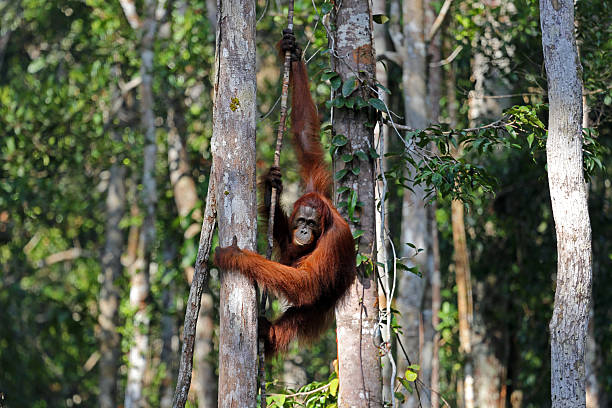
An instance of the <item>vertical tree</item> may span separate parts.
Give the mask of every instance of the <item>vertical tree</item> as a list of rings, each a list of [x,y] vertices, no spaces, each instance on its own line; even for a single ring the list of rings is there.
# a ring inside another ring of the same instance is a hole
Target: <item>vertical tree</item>
[[[124,237],[119,224],[124,214],[126,199],[124,181],[125,183],[125,169],[121,163],[116,162],[111,165],[109,183],[106,204],[106,241],[102,257],[102,280],[100,292],[98,321],[100,326],[99,337],[100,341],[99,386],[99,403],[101,408],[112,408],[116,407],[118,365],[120,352],[120,337],[117,329],[120,298],[116,280],[121,274],[122,270],[121,257],[124,247]]]
[[[134,317],[134,342],[129,353],[129,368],[125,396],[125,408],[138,407],[143,405],[143,395],[144,377],[147,365],[147,357],[149,346],[149,318],[147,309],[150,286],[149,281],[150,266],[153,261],[153,250],[156,236],[155,223],[155,213],[157,198],[157,187],[155,175],[155,167],[157,151],[156,132],[152,83],[153,78],[154,45],[157,29],[157,0],[147,0],[144,5],[146,12],[145,20],[141,22],[131,2],[121,0],[121,4],[128,20],[133,28],[139,30],[141,37],[140,43],[141,61],[140,73],[141,77],[140,94],[140,105],[141,125],[145,138],[142,182],[143,188],[143,195],[142,200],[145,213],[141,233],[139,253],[139,264],[131,278],[130,285],[130,304],[137,310]]]
[[[101,408],[114,408],[117,404],[117,380],[120,352],[120,336],[118,330],[118,323],[120,296],[116,281],[121,275],[123,268],[121,259],[124,249],[124,235],[119,224],[124,215],[126,206],[125,173],[126,169],[121,162],[121,157],[115,157],[110,169],[109,182],[106,203],[106,239],[102,257],[101,285],[99,300],[99,312],[98,321],[100,326],[99,339],[100,343],[99,384],[99,403]],[[123,96],[118,88],[114,88],[112,94],[112,101],[111,106],[119,106],[118,110],[123,107]],[[112,141],[117,141],[120,139],[115,129],[111,129]],[[109,111],[106,122],[110,123],[116,112]],[[114,66],[111,71],[115,77],[119,75],[119,66]]]
[[[376,181],[376,232],[377,260],[379,264],[378,271],[380,278],[379,299],[386,299],[379,306],[384,316],[391,316],[391,294],[393,283],[388,261],[387,250],[387,244],[389,232],[388,227],[387,208],[385,198],[387,191],[387,182],[382,178]],[[390,319],[385,319],[381,327],[382,340],[388,343],[388,352],[381,357],[382,369],[383,393],[382,392],[383,401],[391,401],[394,397],[393,393],[394,379],[397,373],[392,346],[393,338]],[[385,170],[386,164],[385,155],[388,150],[388,139],[389,133],[386,126],[379,122],[375,130],[374,137],[379,157],[376,162],[376,174],[382,174]],[[387,33],[386,26],[382,24],[375,24],[373,36],[376,53],[383,56],[387,49]],[[376,81],[386,87],[388,86],[387,67],[381,62],[376,64]],[[386,0],[374,0],[373,5],[373,15],[387,15]],[[387,104],[389,103],[388,95],[380,89],[377,96]]]
[[[200,209],[196,207],[198,200],[195,182],[191,174],[191,167],[188,159],[186,147],[179,131],[184,127],[178,125],[184,121],[182,110],[173,107],[168,110],[167,118],[168,128],[168,156],[169,174],[175,202],[180,217],[190,217],[190,221],[195,221],[188,226],[184,233],[185,239],[191,239],[201,229],[197,222],[202,220],[202,215]],[[202,296],[196,331],[194,376],[195,380],[192,388],[196,391],[199,407],[210,408],[216,404],[216,387],[211,384],[216,381],[213,367],[209,360],[209,354],[212,349],[212,343],[213,321],[212,316],[213,302],[212,295],[206,291]],[[190,286],[193,279],[194,268],[190,266],[185,268],[184,273]],[[171,104],[180,106],[180,101],[174,100]]]
[[[219,3],[219,14],[216,39],[216,70],[214,83],[213,128],[213,138],[211,146],[213,161],[212,183],[214,183],[218,214],[219,242],[221,246],[231,245],[233,237],[237,236],[239,248],[256,250],[257,212],[255,166],[256,85],[255,66],[255,1],[223,0]],[[257,306],[254,286],[249,279],[240,274],[223,270],[220,276],[219,383],[219,407],[255,407],[257,388]]]
[[[339,407],[383,407],[382,398],[380,362],[377,346],[378,305],[377,282],[371,263],[363,261],[359,267],[358,276],[342,303],[336,310],[338,349],[339,382]],[[365,125],[368,121],[368,110],[345,108],[334,110],[333,132],[336,136],[343,135],[349,140],[342,148],[342,154],[354,157],[349,164],[338,157],[334,157],[334,169],[346,174],[339,184],[347,188],[341,199],[348,199],[345,214],[354,232],[361,231],[358,248],[358,252],[374,261],[376,252],[374,177],[374,161],[368,154],[373,145],[373,131]],[[330,46],[333,50],[332,66],[344,83],[343,95],[350,98],[350,93],[366,99],[374,87],[375,77],[375,59],[372,41],[372,24],[370,4],[368,0],[350,0],[336,5],[333,11],[332,19],[336,28],[332,34]],[[363,204],[354,214],[356,198]]]
[[[429,275],[428,254],[424,253],[415,254],[414,249],[405,244],[409,243],[417,248],[425,250],[430,242],[430,232],[428,225],[424,185],[412,184],[410,189],[405,189],[402,202],[401,241],[400,254],[405,258],[408,267],[417,267],[421,275],[405,271],[401,274],[397,302],[400,313],[399,322],[402,328],[402,340],[404,347],[409,354],[410,362],[400,358],[397,371],[401,374],[405,372],[409,364],[421,364],[422,308],[430,306],[423,303],[425,288]],[[404,0],[401,4],[402,27],[395,23],[391,34],[402,68],[402,78],[403,96],[406,125],[412,128],[424,129],[427,125],[426,62],[425,23],[425,2],[421,0]],[[415,407],[419,405],[419,393],[415,392],[407,395],[404,407]],[[407,146],[416,163],[420,160],[411,143]],[[394,20],[399,18],[400,12],[397,2],[393,2],[396,11],[391,13]],[[411,166],[407,171],[407,179],[413,179],[416,169]],[[420,380],[428,386],[430,379],[420,376]]]
[[[471,276],[465,228],[463,203],[457,200],[453,200],[451,206],[452,216],[452,228],[454,255],[455,277],[457,289],[457,299],[459,326],[460,350],[465,357],[463,387],[464,404],[465,408],[474,408],[474,383],[472,359],[472,347],[471,332],[472,310]]]
[[[431,363],[422,367],[422,375],[430,380],[431,392],[430,405],[434,408],[439,408],[439,384],[440,372],[439,351],[440,335],[437,329],[440,322],[439,314],[441,305],[441,279],[439,245],[438,228],[436,217],[437,203],[433,203],[427,208],[428,220],[428,228],[430,232],[429,246],[426,250],[430,263],[428,281],[428,291],[431,295],[425,298],[431,300],[431,315],[429,321],[425,321],[427,328],[432,331],[431,337],[426,333],[425,342],[431,341],[431,352],[428,353]],[[429,0],[425,14],[427,31],[429,64],[428,69],[427,95],[428,101],[428,116],[431,123],[439,123],[440,117],[440,103],[442,95],[442,69],[440,63],[442,56],[441,26],[446,18],[450,4],[450,0],[444,3],[439,15],[435,15],[435,5],[433,1]],[[431,148],[436,152],[437,149],[432,142]]]
[[[549,186],[557,239],[557,282],[553,314],[550,324],[551,344],[551,395],[553,407],[585,407],[585,349],[591,297],[592,269],[591,246],[591,230],[587,204],[587,192],[583,172],[582,145],[582,82],[580,76],[581,68],[577,51],[574,30],[574,2],[569,0],[541,0],[540,7],[543,51],[548,83],[549,113],[549,129],[546,147]]]

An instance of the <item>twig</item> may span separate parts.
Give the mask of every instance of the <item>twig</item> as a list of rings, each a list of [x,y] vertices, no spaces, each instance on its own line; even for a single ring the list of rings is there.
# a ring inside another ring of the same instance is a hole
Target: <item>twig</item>
[[[450,56],[442,60],[436,62],[432,62],[428,65],[431,67],[438,67],[449,64],[450,63],[454,60],[461,51],[463,47],[462,45],[458,45],[453,51]]]
[[[137,13],[135,4],[133,0],[118,0],[123,10],[127,20],[130,25],[133,29],[139,29],[142,23]]]
[[[485,129],[496,128],[502,128],[508,125],[512,126],[514,123],[513,121],[507,122],[503,118],[494,122],[478,127],[466,128],[450,131],[443,131],[442,134],[449,134],[459,132],[474,132]],[[384,124],[390,124],[397,130],[412,132],[422,130],[420,129],[412,128],[408,126],[392,123],[388,119],[384,119]],[[433,133],[429,130],[425,130],[425,133]]]
[[[441,9],[439,14],[434,21],[426,37],[427,42],[431,41],[438,31],[440,29],[441,25],[445,18],[451,6],[452,0],[445,0],[445,1]]]
[[[58,263],[60,262],[69,261],[82,257],[89,256],[91,253],[87,251],[80,248],[72,248],[67,250],[66,250],[55,253],[48,256],[43,260],[42,260],[37,263],[37,267],[40,268]]]
[[[295,394],[277,394],[273,393],[269,395],[285,396],[287,398],[291,398],[299,396],[305,396],[310,395],[323,390],[331,386],[331,382],[320,387],[310,391],[294,393]]]
[[[187,398],[190,386],[193,366],[193,356],[197,321],[199,312],[202,294],[208,278],[207,264],[211,248],[213,235],[217,214],[217,204],[215,194],[215,179],[214,174],[215,168],[214,162],[210,172],[206,206],[203,221],[193,279],[191,286],[186,309],[183,333],[183,345],[180,360],[180,365],[176,388],[173,400],[173,408],[184,408]]]

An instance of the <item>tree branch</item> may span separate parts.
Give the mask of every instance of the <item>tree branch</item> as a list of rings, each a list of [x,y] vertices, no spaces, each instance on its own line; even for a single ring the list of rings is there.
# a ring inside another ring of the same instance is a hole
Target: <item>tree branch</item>
[[[136,10],[135,4],[133,0],[118,0],[123,10],[127,20],[131,27],[136,30],[141,27],[141,22]]]
[[[39,268],[52,265],[56,263],[68,261],[76,259],[80,257],[89,256],[91,252],[78,248],[73,248],[66,250],[55,253],[48,256],[43,260],[39,261],[36,266]]]
[[[430,42],[431,40],[436,34],[440,28],[442,23],[444,20],[450,8],[451,4],[453,0],[445,0],[445,1],[441,9],[439,14],[434,21],[426,37],[426,42]]]
[[[463,47],[462,45],[458,45],[453,51],[450,56],[445,59],[435,62],[430,62],[429,66],[432,67],[438,67],[449,64],[450,63],[454,60],[461,51]]]

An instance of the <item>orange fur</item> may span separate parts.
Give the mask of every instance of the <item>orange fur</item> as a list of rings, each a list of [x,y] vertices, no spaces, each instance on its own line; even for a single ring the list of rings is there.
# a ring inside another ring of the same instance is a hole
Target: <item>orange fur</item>
[[[324,153],[320,140],[318,115],[310,94],[306,65],[301,61],[293,61],[291,74],[292,102],[292,130],[295,148],[300,166],[300,173],[306,193],[296,201],[291,217],[287,217],[280,207],[276,205],[275,224],[273,234],[280,253],[279,262],[271,261],[254,252],[240,249],[235,246],[216,249],[215,262],[221,269],[238,271],[272,292],[283,295],[293,305],[280,317],[272,323],[260,318],[260,335],[264,338],[267,356],[286,350],[291,340],[297,337],[301,340],[315,340],[326,329],[333,316],[334,307],[346,292],[356,276],[354,241],[349,226],[330,201],[331,175],[324,162]],[[321,233],[314,245],[304,248],[293,243],[291,227],[297,210],[304,205],[316,208],[320,217]]]

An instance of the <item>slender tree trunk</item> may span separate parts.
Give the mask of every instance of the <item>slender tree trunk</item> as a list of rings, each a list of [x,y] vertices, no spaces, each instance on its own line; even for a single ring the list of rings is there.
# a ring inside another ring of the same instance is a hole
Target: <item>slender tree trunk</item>
[[[470,326],[472,321],[471,298],[471,287],[470,270],[464,222],[463,203],[453,199],[451,206],[455,269],[457,290],[459,326],[460,348],[465,357],[464,376],[464,390],[465,408],[474,408],[474,382],[472,361],[471,330]]]
[[[458,381],[457,387],[458,403],[461,407],[470,408],[474,407],[473,370],[471,358],[471,331],[470,324],[472,320],[472,298],[471,281],[469,269],[469,260],[466,241],[463,203],[454,200],[451,204],[451,215],[455,261],[456,284],[458,289],[458,304],[460,347],[466,361],[463,372],[463,381]],[[454,128],[457,124],[457,113],[458,107],[455,92],[455,67],[451,65],[446,78],[447,97],[448,101],[450,126]],[[449,49],[448,44],[445,44],[445,48]]]
[[[382,407],[382,387],[379,355],[377,345],[381,342],[377,335],[378,315],[378,298],[376,277],[373,272],[366,273],[365,263],[359,267],[358,277],[350,288],[344,300],[336,309],[339,377],[339,407]],[[359,72],[367,85],[373,86],[375,78],[375,59],[373,47],[371,10],[369,0],[349,0],[335,6],[332,19],[337,29],[333,31],[332,46],[334,50],[333,67],[344,82]],[[360,168],[359,176],[351,175],[342,180],[341,184],[352,189],[363,204],[356,215],[359,219],[359,223],[352,223],[351,228],[365,231],[359,239],[358,252],[368,256],[375,256],[376,242],[374,181],[374,164],[372,159],[363,160],[355,157],[353,165]],[[344,134],[350,143],[343,147],[347,153],[368,152],[373,145],[373,131],[364,125],[368,120],[367,109],[357,111],[345,108],[334,110],[333,129],[334,134]],[[338,170],[345,162],[334,157],[334,169]],[[367,87],[362,85],[356,92],[363,92],[362,97],[369,95]]]
[[[256,105],[255,44],[255,1],[220,0],[216,40],[216,70],[214,84],[215,92],[213,110],[213,138],[211,146],[218,212],[219,242],[222,246],[230,245],[234,236],[238,238],[238,247],[256,250],[257,212],[255,168],[256,151],[255,144]],[[257,390],[257,309],[255,289],[251,281],[237,273],[222,270],[220,292],[219,407],[255,407]]]
[[[157,199],[157,189],[155,175],[155,168],[157,149],[155,129],[154,105],[152,83],[152,77],[154,54],[153,48],[157,24],[155,13],[157,1],[153,0],[147,0],[144,7],[147,14],[142,27],[141,52],[141,67],[140,72],[142,80],[140,91],[140,106],[142,127],[145,135],[143,177],[143,203],[145,211],[140,240],[142,267],[131,277],[130,304],[137,310],[134,319],[134,342],[129,353],[129,367],[125,398],[125,408],[140,407],[144,405],[143,389],[149,349],[149,325],[150,319],[148,310],[149,284],[149,274],[153,256],[153,247],[156,239],[155,220],[155,210]]]
[[[178,327],[174,311],[176,286],[171,280],[162,292],[162,298],[161,337],[162,349],[160,355],[160,360],[164,367],[164,372],[159,392],[160,398],[160,408],[168,408],[172,406],[172,401],[174,389],[173,382],[176,375],[178,348]],[[166,247],[164,251],[164,261],[170,263],[177,257],[176,243],[166,243]],[[170,274],[172,270],[168,268],[164,274]]]
[[[550,324],[551,344],[551,386],[552,406],[556,408],[575,407],[585,407],[585,350],[591,300],[592,268],[591,231],[587,202],[587,192],[583,172],[582,145],[582,82],[580,76],[581,70],[574,33],[574,2],[569,0],[541,0],[540,5],[540,15],[545,66],[548,80],[549,112],[549,130],[546,149],[549,186],[556,232],[558,263],[554,309]]]
[[[426,393],[428,398],[421,402],[424,407],[436,407],[438,403],[439,380],[438,347],[436,343],[439,339],[435,329],[439,321],[438,316],[440,305],[440,286],[439,255],[437,237],[437,225],[435,217],[436,205],[433,203],[426,208],[428,237],[426,250],[428,270],[422,308],[424,333],[421,361],[421,377],[426,379],[425,383],[429,388]],[[427,78],[427,115],[429,123],[439,123],[440,107],[442,73],[440,65],[426,66]],[[441,57],[441,46],[439,29],[428,45],[426,61],[439,61]],[[424,32],[428,32],[431,28],[436,17],[433,1],[425,1],[425,17]],[[432,143],[429,148],[435,152],[438,148]]]
[[[209,292],[205,292],[202,296],[196,331],[195,348],[195,369],[196,373],[195,386],[198,403],[198,407],[205,408],[211,408],[217,406],[217,377],[215,373],[212,357],[213,345],[214,322],[213,313],[213,300],[212,296]]]
[[[170,172],[170,178],[179,215],[186,218],[190,213],[194,223],[189,226],[185,232],[185,239],[191,239],[200,229],[201,211],[196,207],[198,200],[195,182],[192,176],[185,145],[179,133],[179,124],[182,119],[181,112],[171,108],[168,112],[168,160]],[[202,296],[196,331],[195,350],[194,380],[191,385],[197,397],[199,408],[211,408],[217,404],[215,371],[209,357],[212,350],[212,338],[214,325],[212,316],[213,308],[213,300],[210,292],[205,292]],[[185,267],[185,275],[190,285],[193,277],[193,267]]]
[[[432,237],[432,250],[434,263],[431,278],[432,304],[432,325],[435,331],[433,341],[431,379],[431,385],[432,389],[431,396],[431,404],[432,408],[438,408],[440,404],[439,391],[440,393],[440,367],[439,352],[441,337],[440,332],[436,329],[440,323],[439,313],[441,306],[441,295],[440,291],[441,287],[440,256],[438,236],[438,228],[435,216],[436,205],[431,208],[431,215],[430,222],[432,225],[431,229]]]
[[[472,310],[470,320],[470,337],[471,343],[470,368],[473,374],[474,392],[474,402],[477,407],[499,407],[502,393],[506,370],[506,362],[496,355],[496,349],[503,349],[507,343],[496,338],[488,328],[485,319],[485,309],[490,307],[499,308],[505,306],[493,305],[486,291],[484,282],[472,282],[471,277],[469,289],[475,284],[478,289],[472,298],[470,294],[470,301],[476,305]],[[503,65],[506,61],[496,60],[496,64],[486,55],[481,51],[476,51],[471,63],[472,77],[475,84],[468,97],[468,115],[470,126],[477,126],[484,118],[499,117],[507,104],[500,99],[484,98],[485,93],[502,94],[510,93],[500,75],[499,65]],[[500,49],[500,41],[493,41],[496,37],[492,28],[497,23],[492,20],[491,16],[487,14],[488,24],[482,28],[483,33],[475,36],[473,46],[476,50],[484,48],[491,49],[493,54]],[[466,387],[466,397],[470,390]]]
[[[106,226],[106,241],[102,259],[102,279],[99,303],[99,315],[98,320],[100,327],[99,337],[100,341],[99,384],[99,403],[101,408],[115,408],[117,404],[117,379],[120,351],[120,336],[117,330],[119,305],[120,301],[119,291],[115,282],[122,272],[121,256],[124,249],[124,238],[119,224],[124,215],[126,202],[125,183],[125,168],[119,163],[113,163],[110,170],[110,176],[106,206],[107,221]]]
[[[421,325],[423,300],[428,273],[428,253],[422,252],[415,257],[414,249],[404,244],[411,243],[424,251],[428,246],[429,236],[424,187],[419,185],[412,185],[412,191],[406,189],[403,196],[401,238],[402,247],[399,252],[407,259],[408,266],[418,266],[422,277],[403,270],[400,280],[400,288],[397,304],[401,314],[399,320],[403,331],[402,340],[404,347],[408,353],[412,364],[422,364],[421,352],[422,346],[420,336],[423,329]],[[415,128],[425,128],[427,124],[426,77],[426,60],[424,34],[425,4],[423,0],[407,0],[402,3],[403,27],[403,68],[402,81],[406,121],[406,125]],[[411,408],[419,405],[422,393],[417,385],[418,391],[408,395],[403,406]],[[398,362],[398,372],[403,375],[409,363],[403,359]],[[430,378],[425,378],[419,372],[419,378],[428,389]],[[415,169],[409,169],[413,174]]]
[[[387,253],[387,236],[389,232],[386,210],[386,204],[384,200],[387,189],[386,181],[381,178],[376,180],[376,233],[377,261],[385,267],[377,267],[380,279],[379,294],[380,303],[379,307],[384,316],[390,316],[391,312],[390,306],[392,301],[391,294],[394,285],[390,271]],[[383,402],[391,402],[394,397],[393,391],[394,379],[396,375],[395,358],[393,354],[393,340],[390,322],[385,318],[385,323],[381,325],[382,340],[386,343],[387,353],[381,357],[383,389]],[[376,175],[382,174],[385,170],[386,163],[384,157],[388,150],[388,134],[387,127],[379,123],[375,130],[375,139],[380,157],[377,162]],[[375,50],[382,55],[387,50],[386,25],[374,23],[374,38]],[[381,63],[376,63],[376,81],[387,88],[388,83],[386,66]],[[385,0],[373,0],[373,15],[387,15]],[[388,94],[379,89],[379,99],[389,103]]]
[[[432,332],[431,343],[431,363],[429,369],[423,369],[423,376],[430,378],[431,390],[431,407],[439,408],[439,349],[440,335],[437,329],[440,322],[439,315],[441,304],[441,297],[440,290],[441,286],[440,261],[438,235],[438,228],[436,220],[436,213],[437,205],[434,203],[427,209],[431,248],[428,248],[428,255],[431,261],[430,274],[428,282],[431,294],[431,317],[429,326]],[[440,117],[440,104],[442,88],[442,68],[436,64],[435,66],[429,65],[428,70],[428,116],[431,123],[439,123]],[[441,31],[439,30],[429,43],[428,54],[430,62],[437,62],[441,60]],[[433,1],[429,1],[426,13],[427,31],[431,28],[436,17]]]

